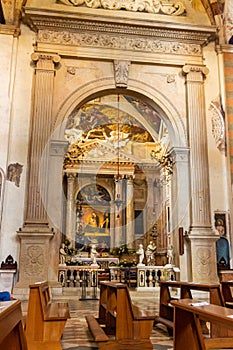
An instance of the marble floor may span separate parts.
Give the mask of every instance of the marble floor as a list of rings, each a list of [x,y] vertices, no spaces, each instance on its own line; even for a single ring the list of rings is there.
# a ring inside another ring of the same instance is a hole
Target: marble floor
[[[67,300],[69,304],[71,318],[67,321],[61,342],[63,350],[93,350],[98,348],[96,343],[93,340],[86,324],[85,315],[91,314],[97,317],[98,313],[99,300],[79,300],[80,296],[78,291],[69,290],[57,299]],[[130,290],[132,301],[137,305],[153,312],[158,313],[159,299],[159,291],[151,292],[146,292]],[[171,336],[170,338],[164,325],[157,325],[153,329],[151,336],[151,339],[154,349],[161,350],[169,350],[173,349],[173,341]]]

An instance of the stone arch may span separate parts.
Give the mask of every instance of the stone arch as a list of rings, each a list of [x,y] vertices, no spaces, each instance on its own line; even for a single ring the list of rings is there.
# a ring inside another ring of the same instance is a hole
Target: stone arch
[[[65,144],[69,145],[64,139],[66,124],[68,118],[75,108],[78,108],[90,100],[102,96],[110,94],[123,94],[138,98],[147,103],[150,107],[159,112],[161,118],[165,124],[168,130],[171,149],[187,149],[187,134],[185,122],[175,105],[165,96],[165,94],[149,84],[138,80],[128,79],[128,88],[117,89],[113,83],[112,78],[103,78],[82,85],[70,94],[62,103],[55,118],[55,121],[53,127],[54,132],[51,136],[51,142]],[[174,213],[177,217],[176,221],[178,224],[181,220],[180,207],[179,203],[185,198],[184,197],[178,196],[175,206],[179,208]],[[59,162],[56,165],[57,172],[61,174],[62,170],[63,159],[61,154]],[[154,132],[151,126],[145,121],[145,127],[153,137]],[[181,169],[179,173],[184,173],[188,176],[188,163],[186,167]],[[182,184],[182,177],[178,181],[179,175],[176,181]],[[182,191],[188,192],[188,183],[186,188]],[[47,206],[52,209],[52,204]],[[57,221],[61,221],[60,217]]]

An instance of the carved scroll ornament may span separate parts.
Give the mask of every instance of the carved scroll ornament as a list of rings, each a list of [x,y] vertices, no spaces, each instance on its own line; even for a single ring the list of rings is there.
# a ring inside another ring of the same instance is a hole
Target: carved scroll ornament
[[[162,14],[175,16],[184,15],[185,13],[185,8],[184,4],[180,1],[168,0],[112,0],[59,0],[59,3],[62,3],[66,5],[73,6],[80,6],[85,5],[90,8],[102,8],[110,10],[119,10],[124,9],[128,11],[138,12],[145,12],[157,14],[159,13]]]

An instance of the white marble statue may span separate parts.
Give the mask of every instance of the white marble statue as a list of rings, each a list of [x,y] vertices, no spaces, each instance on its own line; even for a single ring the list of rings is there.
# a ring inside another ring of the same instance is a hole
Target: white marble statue
[[[66,259],[67,253],[65,251],[65,245],[63,242],[60,249],[60,263],[61,265],[65,265],[66,263]]]
[[[168,248],[167,252],[168,264],[172,265],[174,261],[174,254],[173,247],[171,244]]]
[[[151,240],[147,247],[146,252],[147,265],[150,266],[154,266],[155,262],[155,258],[156,246],[154,242],[152,241]]]
[[[94,244],[93,244],[91,246],[90,256],[92,261],[92,265],[97,265],[97,263],[96,259],[98,254],[96,249],[96,245]]]
[[[145,253],[144,255],[144,251],[143,246],[142,244],[139,244],[139,247],[136,253],[139,255],[139,265],[143,265],[143,261]]]

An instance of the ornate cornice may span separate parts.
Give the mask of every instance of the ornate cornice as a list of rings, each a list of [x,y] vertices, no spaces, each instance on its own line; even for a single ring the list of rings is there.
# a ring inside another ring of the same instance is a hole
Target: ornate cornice
[[[206,45],[209,41],[216,39],[216,27],[212,26],[198,25],[187,23],[164,22],[160,20],[147,20],[143,19],[139,20],[128,18],[124,21],[120,18],[104,15],[97,15],[96,10],[90,9],[94,12],[91,14],[78,13],[68,14],[64,12],[48,11],[44,12],[36,9],[25,8],[23,14],[23,19],[25,23],[31,27],[34,31],[39,32],[39,40],[44,42],[49,39],[45,37],[54,33],[51,39],[55,43],[59,41],[66,42],[67,45],[71,45],[72,41],[76,42],[92,40],[93,34],[95,39],[100,35],[103,42],[107,37],[112,36],[124,40],[125,36],[129,36],[135,40],[142,37],[147,39],[151,38],[160,40],[176,41],[180,43],[185,42],[192,44]],[[88,38],[85,40],[85,34]]]

